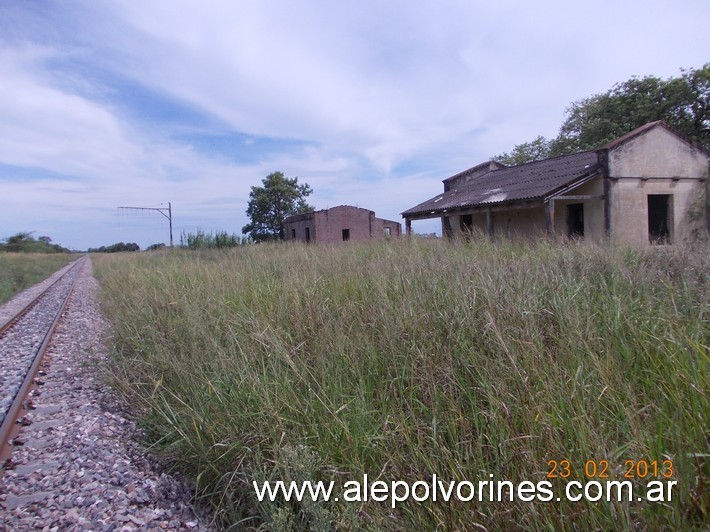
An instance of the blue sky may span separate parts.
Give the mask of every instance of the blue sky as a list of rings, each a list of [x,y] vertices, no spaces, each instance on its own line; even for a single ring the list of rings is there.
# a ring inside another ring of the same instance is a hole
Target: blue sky
[[[222,230],[239,233],[247,220],[245,213],[250,188],[275,170],[310,184],[315,193],[308,200],[318,209],[349,203],[374,210],[378,216],[402,221],[399,213],[442,191],[441,180],[540,135],[555,136],[570,102],[604,91],[634,75],[678,76],[682,67],[698,68],[708,61],[710,5],[706,0],[598,2],[454,1],[243,1],[233,0],[49,1],[3,0],[0,4],[0,239],[24,230],[78,250],[123,241],[145,246],[168,239],[167,223],[159,214],[118,212],[118,205],[157,207],[172,202],[176,240],[181,231]],[[414,222],[416,232],[436,231],[437,222]]]

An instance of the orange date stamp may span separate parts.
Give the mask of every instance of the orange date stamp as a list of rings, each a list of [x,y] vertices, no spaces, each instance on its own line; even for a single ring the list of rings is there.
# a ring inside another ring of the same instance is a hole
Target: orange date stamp
[[[590,459],[585,461],[582,467],[581,462],[574,465],[572,461],[566,459],[558,460],[551,459],[547,461],[548,470],[546,474],[547,479],[560,478],[564,479],[572,477],[579,471],[583,471],[584,477],[601,479],[610,478],[610,464],[608,460],[598,460]],[[639,460],[625,460],[619,468],[622,477],[628,479],[644,479],[652,477],[672,478],[674,474],[673,461],[669,459],[659,460],[651,460],[641,459]]]

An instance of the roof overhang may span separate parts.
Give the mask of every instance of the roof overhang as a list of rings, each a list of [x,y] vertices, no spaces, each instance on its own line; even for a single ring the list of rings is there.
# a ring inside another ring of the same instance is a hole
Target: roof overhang
[[[485,202],[462,205],[441,209],[430,209],[414,212],[404,211],[401,216],[406,220],[417,220],[437,218],[446,215],[454,213],[485,211],[489,210],[496,211],[544,206],[545,203],[558,196],[561,196],[601,175],[597,165],[590,172],[586,173],[573,181],[547,194],[535,197],[499,201],[493,202],[489,201]]]
[[[579,179],[572,183],[544,197],[543,200],[545,202],[555,198],[555,197],[563,195],[572,190],[590,181],[595,178],[600,176],[600,175],[596,168],[595,171],[585,176],[580,177]]]

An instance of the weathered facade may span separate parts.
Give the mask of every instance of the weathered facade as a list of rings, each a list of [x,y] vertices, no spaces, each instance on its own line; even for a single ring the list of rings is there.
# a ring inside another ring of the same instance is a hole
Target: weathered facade
[[[444,180],[444,192],[402,213],[409,234],[412,220],[441,217],[443,235],[452,237],[470,235],[474,229],[490,235],[527,236],[552,233],[599,241],[607,238],[630,245],[671,244],[708,230],[708,154],[681,137],[664,123],[660,121],[647,124],[596,150],[509,167],[493,162],[484,163]]]
[[[373,239],[380,239],[401,236],[401,224],[394,221],[377,218],[374,212],[363,208],[344,205],[314,212],[290,216],[284,222],[284,229],[285,239],[304,242],[333,243],[347,241],[361,241]]]

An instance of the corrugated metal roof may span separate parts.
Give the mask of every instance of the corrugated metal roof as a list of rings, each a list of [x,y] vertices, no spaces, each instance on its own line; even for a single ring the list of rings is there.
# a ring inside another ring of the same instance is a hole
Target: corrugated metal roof
[[[485,170],[490,171],[496,169],[505,168],[505,165],[492,160],[490,160],[468,169],[461,172],[443,180],[444,183],[457,179],[462,178],[470,174]]]
[[[403,212],[403,216],[433,213],[470,206],[480,206],[515,201],[541,199],[585,176],[592,174],[599,166],[596,152],[590,151],[538,161],[522,165],[494,170],[461,186],[438,195],[418,205]]]

